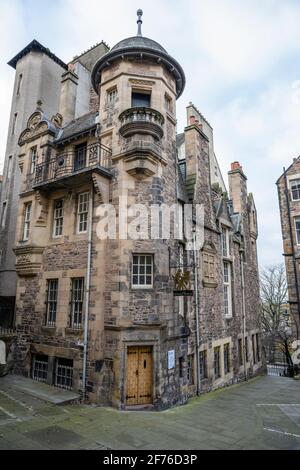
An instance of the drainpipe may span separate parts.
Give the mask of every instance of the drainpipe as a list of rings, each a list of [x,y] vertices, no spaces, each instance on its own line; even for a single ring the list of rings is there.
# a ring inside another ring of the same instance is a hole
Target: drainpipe
[[[200,393],[200,374],[199,351],[199,304],[198,281],[198,267],[197,263],[196,242],[196,231],[194,228],[193,237],[193,242],[194,264],[194,279],[195,287],[194,285],[195,297],[195,307],[196,329],[196,367],[197,371],[196,378],[196,388],[197,386],[196,392],[198,396]]]
[[[295,284],[297,301],[297,305],[299,318],[300,318],[300,299],[299,290],[298,277],[294,247],[294,240],[292,226],[290,209],[289,194],[288,192],[287,177],[285,168],[283,168],[284,177],[285,185],[285,192],[287,208],[288,218],[289,224],[289,228],[292,252],[293,266],[295,280]],[[298,330],[297,323],[296,321],[297,333],[297,337],[298,335]]]
[[[244,255],[241,251],[240,256],[241,277],[242,291],[242,303],[243,323],[243,338],[242,342],[243,348],[243,357],[244,369],[245,381],[247,381],[247,374],[246,353],[246,347],[245,343],[246,329],[246,318],[245,297],[245,292],[244,271]]]
[[[90,192],[89,209],[88,239],[88,253],[87,266],[86,285],[85,308],[84,334],[83,357],[83,372],[82,376],[83,390],[83,401],[86,397],[86,386],[87,366],[88,344],[88,328],[89,306],[90,291],[91,265],[92,241],[92,234],[93,212],[93,187]]]

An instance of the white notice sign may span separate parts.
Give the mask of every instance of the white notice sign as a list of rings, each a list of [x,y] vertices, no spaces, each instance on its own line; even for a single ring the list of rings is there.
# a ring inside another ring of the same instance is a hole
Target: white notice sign
[[[169,350],[168,353],[168,368],[169,370],[174,368],[175,366],[175,350]]]

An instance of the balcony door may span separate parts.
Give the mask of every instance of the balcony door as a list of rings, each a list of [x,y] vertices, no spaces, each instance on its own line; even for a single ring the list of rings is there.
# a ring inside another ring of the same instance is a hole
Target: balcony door
[[[74,171],[77,171],[82,169],[86,167],[87,165],[87,147],[86,143],[78,145],[75,147],[74,162]]]

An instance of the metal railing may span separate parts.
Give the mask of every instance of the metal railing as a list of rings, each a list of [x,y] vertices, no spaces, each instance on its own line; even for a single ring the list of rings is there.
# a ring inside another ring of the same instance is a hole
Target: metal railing
[[[110,168],[111,150],[102,144],[96,143],[67,152],[55,155],[56,157],[38,164],[36,167],[34,184],[37,185],[74,175],[86,169],[91,169],[98,166],[106,168]]]
[[[267,364],[267,375],[281,377],[279,376],[286,377],[292,377],[298,373],[298,367],[294,365],[290,365],[285,363],[271,363]]]

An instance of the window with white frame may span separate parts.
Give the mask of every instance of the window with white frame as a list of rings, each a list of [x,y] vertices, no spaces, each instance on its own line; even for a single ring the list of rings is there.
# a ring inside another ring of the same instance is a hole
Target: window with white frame
[[[59,237],[63,234],[63,230],[64,210],[64,202],[63,198],[58,200],[54,201],[54,214],[53,233],[53,237]]]
[[[23,232],[23,241],[27,241],[29,239],[30,229],[31,216],[32,204],[31,202],[24,204],[24,213]]]
[[[292,200],[300,200],[300,179],[295,179],[290,181],[290,187],[292,196]]]
[[[84,289],[84,278],[72,278],[71,281],[71,302],[70,327],[76,329],[80,329],[82,326],[83,307]]]
[[[114,88],[108,91],[107,92],[107,105],[110,106],[114,106],[114,105],[116,102],[118,94],[117,89],[118,88]]]
[[[227,258],[230,256],[229,237],[229,231],[227,228],[223,227],[222,226],[221,233],[221,240],[222,256]]]
[[[141,254],[133,254],[132,273],[132,286],[136,288],[151,288],[153,285],[153,255]]]
[[[32,147],[30,153],[30,174],[33,174],[35,172],[37,159],[37,147]]]
[[[7,202],[5,202],[7,201],[3,202],[2,206],[1,221],[1,227],[2,229],[5,228],[6,221],[7,209]]]
[[[86,233],[88,228],[88,223],[89,201],[89,194],[90,193],[87,192],[79,194],[78,200],[77,221],[77,232],[80,233]]]
[[[231,278],[231,265],[229,262],[225,261],[223,263],[223,280],[224,302],[224,309],[225,317],[231,317],[232,315],[232,299]]]
[[[300,244],[300,217],[295,217],[294,221],[295,223],[296,236],[296,240],[298,245]]]
[[[57,307],[58,291],[58,279],[51,279],[47,281],[47,290],[46,311],[46,326],[50,326],[51,327],[55,326],[56,322]]]

